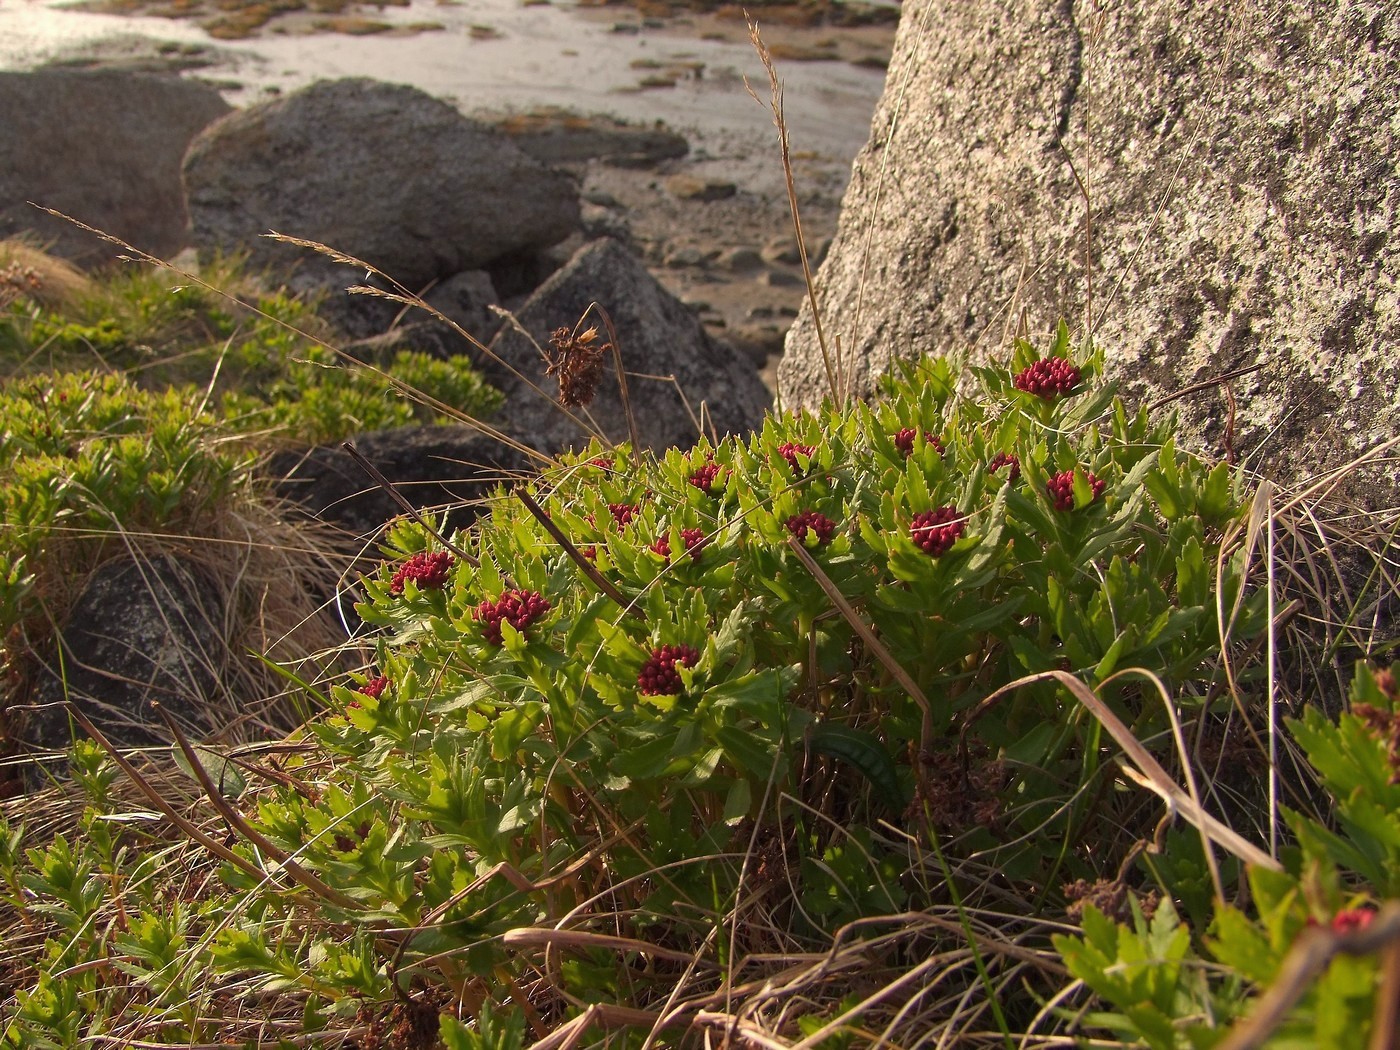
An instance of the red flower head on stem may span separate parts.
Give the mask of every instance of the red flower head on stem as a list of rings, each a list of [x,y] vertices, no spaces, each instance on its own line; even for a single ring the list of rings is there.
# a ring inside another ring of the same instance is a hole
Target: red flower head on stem
[[[376,699],[380,697],[391,683],[388,677],[380,675],[370,679],[359,687],[356,691],[368,697]]]
[[[818,546],[826,546],[832,541],[836,526],[835,522],[819,512],[806,509],[788,518],[785,524],[788,530],[802,543],[806,543],[809,533],[815,536]]]
[[[793,442],[788,442],[779,446],[778,452],[786,460],[794,474],[800,474],[802,469],[797,457],[800,455],[810,460],[815,450],[814,446],[805,445]]]
[[[1049,479],[1046,485],[1047,492],[1052,499],[1056,510],[1063,511],[1073,510],[1075,505],[1074,496],[1074,470],[1058,473]],[[1091,473],[1084,472],[1092,493],[1091,502],[1095,502],[1101,497],[1106,484]]]
[[[916,437],[919,432],[914,428],[902,428],[894,434],[893,439],[896,448],[906,460],[913,453]],[[922,431],[926,443],[934,447],[941,456],[945,454],[944,446],[938,437],[927,431]]]
[[[618,503],[608,505],[613,518],[619,530],[626,527],[635,517],[639,511],[639,505],[633,504]]]
[[[429,553],[420,552],[413,555],[396,570],[391,580],[390,591],[394,594],[403,594],[405,581],[412,579],[420,590],[441,589],[445,587],[449,571],[453,563],[453,558],[449,553],[440,551]]]
[[[1051,357],[1034,362],[1013,377],[1013,383],[1016,388],[1049,401],[1071,394],[1082,382],[1082,371],[1065,358]]]
[[[507,622],[518,632],[524,633],[528,627],[546,614],[551,607],[551,603],[537,592],[526,590],[507,590],[495,601],[482,601],[474,611],[474,617],[482,626],[483,635],[490,644],[500,646],[503,642],[502,622]]]
[[[691,557],[692,561],[697,562],[701,560],[701,552],[708,542],[703,528],[681,529],[681,536],[685,550]],[[662,534],[650,546],[651,550],[669,561],[671,553],[669,538],[669,534]]]
[[[950,549],[964,533],[966,520],[955,507],[949,505],[914,515],[910,527],[910,534],[915,544],[932,557],[940,557]]]
[[[640,671],[637,679],[638,691],[641,695],[679,695],[683,688],[683,682],[676,669],[677,665],[691,668],[698,662],[700,653],[688,644],[664,645],[652,650],[649,658]]]
[[[712,461],[701,466],[689,476],[688,480],[690,484],[709,496],[714,497],[718,495],[715,489],[715,484],[721,472],[721,467]]]
[[[1019,457],[1013,453],[999,452],[989,461],[987,468],[989,474],[994,474],[1004,467],[1008,467],[1005,479],[1007,483],[1013,483],[1019,479],[1021,473]]]

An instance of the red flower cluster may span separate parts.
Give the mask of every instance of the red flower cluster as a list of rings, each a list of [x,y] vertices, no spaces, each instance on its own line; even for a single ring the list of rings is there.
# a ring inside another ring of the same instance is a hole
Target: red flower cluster
[[[370,679],[355,691],[371,698],[379,698],[391,683],[388,677],[381,675]]]
[[[699,528],[681,529],[681,537],[686,551],[696,563],[700,560],[702,550],[708,543],[704,530]],[[669,539],[669,534],[662,534],[651,544],[650,549],[654,552],[669,560],[671,553]]]
[[[788,463],[794,473],[801,473],[801,467],[797,458],[799,454],[809,459],[815,451],[815,447],[792,442],[788,442],[779,446],[778,452]]]
[[[920,512],[913,517],[910,528],[910,534],[914,543],[932,557],[939,557],[946,553],[964,533],[966,520],[954,506],[946,505],[931,511]]]
[[[1082,380],[1082,371],[1065,358],[1053,357],[1037,361],[1021,371],[1012,379],[1016,388],[1047,400],[1052,400],[1072,393]]]
[[[1333,932],[1342,935],[1346,935],[1358,932],[1367,928],[1373,919],[1375,914],[1373,910],[1366,908],[1341,910],[1333,918],[1330,925]]]
[[[604,457],[594,457],[587,462],[592,466],[604,469],[610,469],[614,466],[614,462],[612,458]]]
[[[808,509],[788,518],[785,524],[789,531],[805,544],[809,530],[815,535],[820,546],[828,545],[833,538],[836,526],[834,522],[819,512]]]
[[[699,489],[707,495],[713,497],[717,495],[714,489],[714,485],[721,471],[721,467],[713,462],[707,462],[690,475],[688,480],[691,485]]]
[[[1004,466],[1009,467],[1006,477],[1007,483],[1013,483],[1019,479],[1021,473],[1019,459],[1015,453],[999,452],[989,461],[987,468],[988,472],[994,474]]]
[[[679,695],[684,686],[675,666],[694,667],[699,659],[699,652],[688,644],[664,645],[652,650],[650,657],[639,673],[637,681],[639,694],[644,695]]]
[[[626,527],[632,521],[639,511],[639,506],[635,504],[627,504],[619,503],[608,505],[613,518],[619,529]]]
[[[1072,470],[1059,473],[1050,478],[1046,485],[1047,492],[1053,500],[1055,509],[1061,511],[1068,511],[1074,509],[1074,473]],[[1097,501],[1104,490],[1106,484],[1091,473],[1086,472],[1086,477],[1092,492],[1091,502]]]
[[[896,432],[893,439],[896,448],[906,459],[913,453],[915,441],[918,431],[914,428],[903,428]],[[940,439],[928,431],[923,431],[923,436],[926,442],[937,450],[940,456],[944,455],[945,451]]]
[[[446,586],[448,573],[453,563],[453,558],[449,553],[440,551],[429,553],[420,552],[413,555],[397,569],[392,578],[390,586],[391,593],[401,595],[404,591],[405,580],[413,580],[419,590],[442,589]]]
[[[474,611],[474,618],[482,624],[483,634],[488,642],[494,645],[503,645],[502,622],[508,622],[516,631],[521,632],[545,615],[551,607],[551,602],[536,592],[525,590],[509,590],[502,593],[497,601],[482,601]]]

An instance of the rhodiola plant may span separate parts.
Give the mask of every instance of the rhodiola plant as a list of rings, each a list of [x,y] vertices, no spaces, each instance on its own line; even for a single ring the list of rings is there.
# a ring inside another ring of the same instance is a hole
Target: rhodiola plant
[[[231,892],[216,935],[189,950],[213,953],[215,972],[260,975],[263,991],[314,996],[325,1016],[393,1002],[409,989],[446,989],[455,1002],[523,1010],[540,1031],[588,1003],[660,1002],[685,980],[714,989],[729,960],[767,952],[774,932],[819,952],[851,920],[937,906],[1012,908],[1025,916],[1064,906],[1063,883],[1102,880],[1115,843],[1150,836],[1160,812],[1117,784],[1101,723],[1048,678],[1005,694],[1009,682],[1056,670],[1084,683],[1169,766],[1169,715],[1156,694],[1116,672],[1136,665],[1156,671],[1190,721],[1208,724],[1229,701],[1218,686],[1222,609],[1232,610],[1233,639],[1247,640],[1263,626],[1263,599],[1245,590],[1236,478],[1175,450],[1169,421],[1130,411],[1099,383],[1097,355],[1073,348],[1064,327],[1044,353],[1019,343],[1011,363],[961,374],[943,359],[909,364],[889,379],[877,403],[769,418],[759,433],[653,454],[591,446],[515,489],[498,491],[472,528],[444,537],[438,523],[397,522],[383,535],[383,565],[363,580],[359,615],[378,631],[370,669],[315,693],[326,709],[264,785],[237,803],[247,821],[221,871]]]

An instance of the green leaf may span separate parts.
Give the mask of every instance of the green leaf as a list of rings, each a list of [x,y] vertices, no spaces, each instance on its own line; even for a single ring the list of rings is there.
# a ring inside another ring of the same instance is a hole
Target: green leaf
[[[195,744],[191,748],[200,765],[207,774],[223,798],[233,800],[240,798],[247,788],[247,780],[238,767],[231,759],[203,745]],[[180,746],[173,746],[172,756],[177,766],[193,780],[199,780],[194,768]]]
[[[882,803],[892,811],[901,811],[906,801],[902,792],[895,763],[884,746],[869,732],[837,723],[825,722],[810,727],[807,734],[807,744],[811,751],[840,759],[854,766],[871,784]]]
[[[513,755],[542,721],[544,705],[537,701],[528,701],[518,707],[504,711],[496,719],[491,728],[491,755],[497,761],[506,761]]]

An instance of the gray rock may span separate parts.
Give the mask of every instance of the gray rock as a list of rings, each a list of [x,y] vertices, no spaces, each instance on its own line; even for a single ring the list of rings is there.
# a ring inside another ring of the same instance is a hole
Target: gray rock
[[[658,284],[636,257],[615,240],[601,240],[588,245],[534,293],[519,312],[518,320],[541,346],[547,347],[549,334],[559,327],[573,328],[593,301],[603,305],[614,321],[626,369],[632,373],[675,377],[691,411],[671,382],[631,375],[628,386],[643,445],[653,448],[688,447],[698,438],[692,413],[704,412],[719,434],[745,432],[760,424],[771,398],[753,366],[730,349],[711,340],[689,309]],[[492,345],[493,351],[521,373],[524,379],[487,360],[479,362],[488,379],[508,395],[500,414],[547,452],[586,443],[585,429],[566,418],[554,402],[558,384],[545,374],[539,350],[517,330],[507,325]],[[612,441],[627,440],[628,429],[610,355],[596,396],[587,413]],[[600,336],[607,335],[595,312],[584,327],[597,322]]]
[[[782,236],[770,240],[764,247],[761,254],[763,259],[768,262],[790,264],[795,265],[801,263],[801,253],[793,236]]]
[[[652,126],[643,126],[600,115],[587,116],[555,108],[546,108],[524,113],[486,119],[503,132],[524,152],[546,164],[562,164],[597,159],[612,165],[630,168],[646,168],[665,160],[683,158],[689,151],[688,141],[659,122]]]
[[[806,286],[802,276],[798,274],[779,269],[771,269],[766,271],[759,276],[759,283],[768,287],[781,288],[797,288]]]
[[[749,247],[734,247],[721,252],[717,259],[717,264],[720,268],[733,272],[750,272],[761,267],[763,262],[760,253]]]
[[[422,320],[399,325],[383,333],[346,343],[340,349],[355,360],[382,368],[388,368],[397,352],[404,351],[421,353],[441,361],[461,354],[469,344],[449,326],[435,320]],[[423,317],[428,316],[415,310],[414,316]]]
[[[674,269],[704,266],[705,260],[705,254],[699,249],[693,246],[680,246],[668,252],[663,263],[666,267]]]
[[[500,326],[500,317],[489,308],[500,303],[489,272],[477,270],[453,275],[432,288],[424,297],[425,302],[480,341],[488,343]],[[413,319],[424,316],[420,311],[412,311]]]
[[[976,359],[1001,353],[1023,315],[1034,338],[1043,338],[1063,314],[1082,330],[1086,314],[1128,394],[1146,399],[1243,368],[1259,366],[1232,383],[1237,402],[1235,448],[1294,482],[1302,472],[1344,464],[1378,438],[1399,435],[1400,243],[1393,233],[1399,198],[1400,19],[1385,4],[1307,5],[1259,0],[1244,18],[1229,0],[1109,5],[1086,24],[1079,7],[1059,0],[933,0],[904,12],[885,92],[844,201],[838,234],[818,281],[828,334],[850,352],[853,389],[865,395],[893,354],[971,350]],[[784,405],[814,405],[826,388],[811,318],[804,307],[778,375]],[[1206,387],[1180,403],[1193,441],[1221,450],[1227,409],[1223,391]],[[1093,205],[1091,228],[1072,160]]]
[[[482,267],[503,256],[531,251],[560,241],[578,226],[578,190],[571,177],[538,164],[500,133],[462,116],[456,109],[415,89],[355,78],[314,84],[293,94],[231,114],[192,143],[184,168],[194,242],[203,252],[248,248],[254,265],[285,266],[305,253],[261,237],[269,229],[320,242],[373,265],[414,291],[442,277]]]
[[[735,183],[726,180],[704,179],[685,174],[677,174],[668,178],[665,184],[668,191],[679,199],[706,202],[718,201],[732,197],[737,193],[737,187]]]
[[[180,180],[180,162],[190,141],[203,128],[230,110],[213,87],[170,76],[54,69],[0,76],[0,238],[28,231],[52,245],[52,253],[85,263],[113,258],[121,249],[29,205],[30,201],[65,213],[161,258],[176,254],[186,243],[186,215]]]
[[[782,353],[785,331],[774,324],[756,324],[750,323],[735,326],[726,332],[725,339],[737,350],[759,367],[764,366],[770,357]]]
[[[157,701],[198,739],[221,727],[212,724],[207,712],[222,694],[220,684],[229,655],[218,591],[189,564],[168,555],[138,562],[120,558],[94,572],[59,636],[63,661],[40,676],[34,692],[34,707],[27,715],[22,743],[41,750],[65,750],[74,739],[63,700],[71,701],[118,746],[170,744],[170,735],[150,704]]]
[[[494,485],[527,471],[531,465],[526,455],[470,428],[459,426],[408,426],[362,435],[355,439],[356,448],[418,509],[451,505],[460,507],[449,520],[449,528],[465,526],[476,516],[473,502],[485,496]],[[374,483],[342,447],[332,445],[276,454],[267,468],[278,495],[301,504],[309,513],[365,540],[402,511],[389,495]]]

